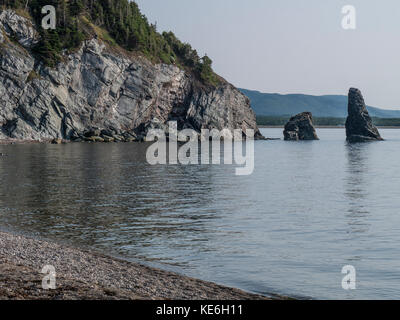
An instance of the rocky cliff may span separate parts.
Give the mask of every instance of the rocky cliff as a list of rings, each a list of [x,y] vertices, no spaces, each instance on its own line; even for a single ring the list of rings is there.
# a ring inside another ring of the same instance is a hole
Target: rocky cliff
[[[218,87],[203,86],[190,74],[173,65],[160,64],[154,65],[143,57],[124,54],[122,50],[112,50],[96,38],[85,41],[77,52],[64,55],[63,62],[58,64],[54,69],[47,67],[34,56],[31,49],[38,40],[39,35],[30,21],[10,10],[4,10],[0,16],[0,139],[12,138],[24,140],[35,140],[44,141],[56,138],[70,140],[81,139],[86,132],[93,129],[128,138],[144,135],[149,127],[163,127],[167,121],[177,120],[179,128],[191,128],[198,130],[205,128],[254,129],[257,137],[261,137],[248,98],[230,84],[223,80]]]

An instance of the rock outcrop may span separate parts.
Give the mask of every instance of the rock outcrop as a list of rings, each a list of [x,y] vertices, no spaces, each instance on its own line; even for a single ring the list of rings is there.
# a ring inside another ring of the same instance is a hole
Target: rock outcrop
[[[37,44],[40,38],[38,33],[35,29],[30,21],[24,17],[18,15],[12,10],[3,10],[0,14],[0,24],[5,33],[9,37],[15,37],[20,44],[25,47],[31,47],[36,44]],[[4,35],[0,32],[0,42],[4,43]]]
[[[319,140],[318,135],[317,137],[316,131],[313,124],[312,114],[309,112],[304,112],[291,118],[285,126],[284,133],[284,139],[288,141],[309,140]]]
[[[257,127],[254,113],[251,109],[249,99],[233,86],[222,79],[218,87],[208,87],[203,85],[192,75],[173,65],[159,64],[155,65],[142,57],[115,52],[97,39],[86,40],[77,52],[65,56],[62,62],[55,68],[46,67],[32,55],[31,48],[38,40],[38,34],[29,20],[19,16],[9,9],[0,13],[0,139],[11,138],[25,140],[51,141],[57,139],[82,141],[86,139],[99,140],[97,135],[90,136],[89,131],[100,134],[102,140],[114,141],[114,139],[133,140],[144,135],[150,127],[165,128],[168,121],[178,121],[178,129],[191,128],[199,131],[203,128],[212,129],[255,129],[256,137],[262,137]]]
[[[361,91],[355,88],[351,88],[349,91],[348,106],[348,117],[346,121],[346,129],[347,141],[352,142],[379,141],[384,139],[382,139],[378,130],[373,124],[366,107]]]

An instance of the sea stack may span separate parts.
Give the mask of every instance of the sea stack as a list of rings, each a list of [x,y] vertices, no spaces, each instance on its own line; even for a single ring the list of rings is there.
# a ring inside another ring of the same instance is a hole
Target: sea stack
[[[371,117],[370,117],[360,90],[352,87],[349,91],[348,102],[348,117],[346,121],[346,129],[347,141],[352,142],[380,141],[383,140],[380,135],[378,129],[373,125]]]
[[[311,140],[319,140],[317,135],[313,124],[312,113],[310,112],[303,112],[291,118],[285,126],[284,133],[284,139],[288,141]]]

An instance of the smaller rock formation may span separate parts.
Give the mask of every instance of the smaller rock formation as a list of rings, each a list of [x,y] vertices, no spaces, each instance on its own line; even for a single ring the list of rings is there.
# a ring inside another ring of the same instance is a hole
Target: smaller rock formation
[[[291,118],[285,126],[284,133],[284,139],[288,141],[309,140],[319,140],[314,127],[311,112],[304,112]]]
[[[372,120],[368,112],[362,95],[360,90],[352,87],[349,91],[348,102],[348,117],[346,121],[346,129],[347,141],[353,142],[379,141],[383,140],[380,135],[378,129],[373,125]]]

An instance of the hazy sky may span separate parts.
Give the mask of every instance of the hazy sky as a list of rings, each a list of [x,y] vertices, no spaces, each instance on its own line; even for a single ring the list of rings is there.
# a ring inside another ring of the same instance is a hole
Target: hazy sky
[[[400,109],[400,0],[350,0],[346,1],[332,0],[200,0],[136,0],[142,11],[152,23],[157,22],[158,31],[171,30],[184,42],[189,42],[201,55],[206,53],[213,59],[215,71],[238,87],[272,93],[301,93],[318,95],[329,94],[347,94],[349,87],[355,86],[362,90],[367,104],[388,109]],[[352,5],[356,8],[357,26],[356,30],[343,30],[341,23],[343,16],[341,10],[344,5]]]

